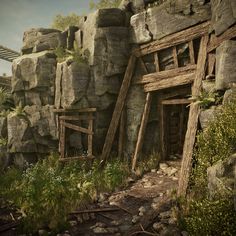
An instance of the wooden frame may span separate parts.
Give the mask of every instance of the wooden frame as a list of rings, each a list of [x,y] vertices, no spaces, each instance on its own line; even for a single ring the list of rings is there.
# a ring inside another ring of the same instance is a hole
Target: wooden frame
[[[93,114],[96,112],[96,108],[89,108],[85,109],[55,109],[54,111],[57,115],[58,122],[59,126],[59,151],[61,154],[60,161],[65,162],[75,160],[89,160],[94,159],[93,152],[93,134],[94,136],[93,127],[93,122],[95,118]],[[87,151],[88,151],[86,156],[70,157],[66,157],[66,129],[71,129],[78,132],[86,134],[88,137],[88,147]],[[88,123],[88,128],[81,127],[81,126],[70,123],[72,121],[87,121]],[[70,114],[72,113],[77,113],[77,115],[72,115]],[[71,115],[65,115],[65,114],[69,114]]]

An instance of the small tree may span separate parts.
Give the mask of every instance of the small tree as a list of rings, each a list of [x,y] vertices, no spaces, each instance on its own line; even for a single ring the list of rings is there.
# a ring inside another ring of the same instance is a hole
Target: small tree
[[[90,9],[97,9],[112,8],[117,8],[121,2],[123,0],[99,0],[98,4],[97,2],[96,4],[93,0],[91,1],[90,2]]]
[[[55,16],[51,25],[51,27],[55,29],[62,30],[62,31],[66,29],[69,26],[78,26],[79,22],[81,18],[82,17],[74,13],[72,13],[66,16],[62,16],[64,15],[59,14]]]

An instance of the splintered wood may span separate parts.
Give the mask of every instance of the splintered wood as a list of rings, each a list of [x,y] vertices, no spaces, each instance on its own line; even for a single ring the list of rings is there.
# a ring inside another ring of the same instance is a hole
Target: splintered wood
[[[200,108],[199,104],[193,102],[190,106],[188,125],[184,144],[183,153],[183,157],[180,174],[178,193],[179,196],[185,196],[186,194],[187,189],[191,170],[193,150],[196,136],[198,121],[199,114],[200,112]],[[202,81],[205,75],[206,62],[207,56],[207,48],[209,37],[210,36],[206,35],[202,37],[199,51],[196,75],[192,88],[192,93],[193,97],[195,97],[199,95],[201,91],[201,87]]]

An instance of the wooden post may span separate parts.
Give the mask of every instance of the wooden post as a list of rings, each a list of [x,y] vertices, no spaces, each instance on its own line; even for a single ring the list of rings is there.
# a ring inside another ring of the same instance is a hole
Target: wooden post
[[[124,105],[126,99],[130,84],[133,74],[136,62],[136,57],[133,55],[131,55],[122,84],[120,90],[115,107],[110,125],[106,136],[101,158],[102,158],[102,163],[104,164],[110,153],[114,139],[119,123],[120,116],[123,109]]]
[[[183,157],[181,166],[179,182],[178,191],[178,196],[184,196],[186,195],[192,163],[192,159],[193,151],[196,135],[198,123],[198,119],[200,111],[200,106],[196,103],[192,103],[190,106],[188,124],[183,151]],[[201,40],[198,58],[197,68],[196,75],[192,88],[192,93],[193,97],[194,97],[200,94],[201,90],[202,80],[203,79],[205,75],[205,71],[207,55],[207,48],[209,37],[208,35],[204,35]]]
[[[125,131],[125,110],[123,109],[121,116],[120,122],[119,133],[119,137],[118,152],[118,157],[120,160],[123,154],[124,145]]]
[[[172,52],[174,63],[174,67],[177,68],[178,68],[179,65],[178,60],[177,49],[175,45],[172,50],[174,50]]]
[[[64,122],[63,120],[60,120],[60,148],[61,158],[65,158],[65,144],[66,146],[65,139],[65,130],[66,132]]]
[[[92,135],[93,131],[93,117],[91,113],[90,112],[88,117],[89,119],[88,131],[89,129],[90,133],[89,135],[88,133],[88,156],[92,156],[93,155],[92,151],[93,153],[93,133]]]
[[[195,64],[195,57],[194,50],[193,41],[192,40],[188,42],[189,49],[190,63],[191,64]]]
[[[156,72],[159,72],[160,71],[160,67],[158,54],[156,51],[154,54],[154,60],[156,68]]]
[[[137,141],[134,155],[132,163],[132,168],[133,172],[135,170],[138,157],[138,156],[140,153],[143,145],[143,141],[145,132],[148,119],[150,111],[151,103],[152,98],[151,93],[147,93],[146,98],[145,106],[144,107],[144,111],[142,117],[141,123],[138,135],[138,137]]]
[[[164,107],[160,99],[160,110],[159,108],[160,114],[160,136],[161,150],[161,154],[162,160],[166,159],[166,152],[165,143],[164,128]]]
[[[213,53],[209,53],[208,56],[208,75],[212,75],[214,70],[216,59],[215,54]]]

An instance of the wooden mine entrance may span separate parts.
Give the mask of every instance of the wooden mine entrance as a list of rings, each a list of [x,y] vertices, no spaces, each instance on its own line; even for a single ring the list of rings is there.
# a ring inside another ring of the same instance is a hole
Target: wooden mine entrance
[[[221,35],[217,37],[213,34],[209,35],[210,29],[210,22],[205,22],[177,33],[167,36],[162,39],[141,46],[132,52],[120,90],[105,141],[102,154],[103,163],[109,157],[117,129],[120,123],[120,134],[124,128],[122,119],[121,119],[127,95],[131,82],[142,85],[146,94],[146,99],[139,131],[135,152],[133,158],[132,169],[135,169],[137,160],[142,148],[145,131],[148,120],[152,100],[152,96],[154,92],[159,94],[160,98],[158,110],[161,118],[160,126],[161,128],[160,135],[162,146],[162,152],[165,156],[165,137],[168,133],[164,126],[164,115],[166,110],[165,106],[173,106],[173,104],[165,104],[167,100],[181,95],[180,91],[183,90],[186,95],[185,85],[189,85],[191,89],[190,99],[186,99],[184,96],[179,98],[175,103],[183,104],[190,103],[189,108],[189,113],[185,138],[183,149],[183,155],[181,167],[178,191],[178,195],[185,195],[187,189],[192,163],[192,157],[198,124],[198,118],[200,111],[200,107],[198,103],[194,102],[201,92],[202,85],[202,81],[205,77],[206,68],[208,64],[208,75],[213,70],[215,62],[214,51],[223,41],[236,37],[236,24]],[[159,59],[159,54],[164,50],[170,50],[172,55],[172,59],[174,63],[174,67],[163,69]],[[178,55],[183,44],[188,45],[188,51],[189,63],[183,65],[179,60]],[[137,81],[132,81],[136,65],[143,69],[143,76]],[[162,92],[170,89],[172,89],[169,95]],[[145,63],[146,56],[149,56],[148,63]],[[120,142],[123,142],[122,135],[120,135]],[[195,40],[199,40],[199,44],[195,44]]]

